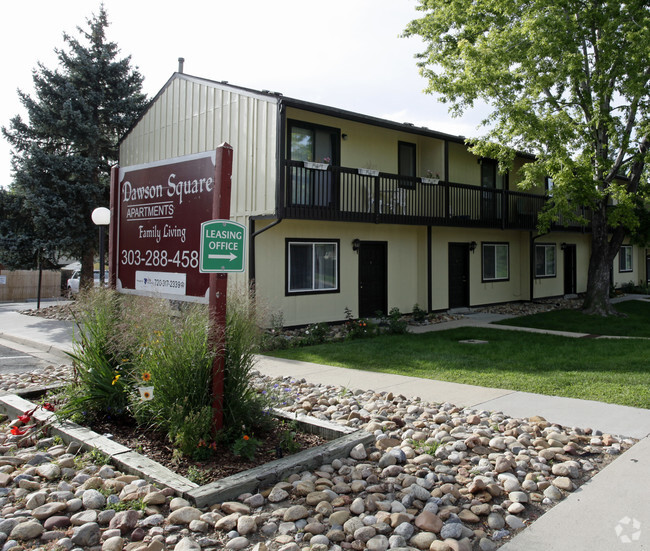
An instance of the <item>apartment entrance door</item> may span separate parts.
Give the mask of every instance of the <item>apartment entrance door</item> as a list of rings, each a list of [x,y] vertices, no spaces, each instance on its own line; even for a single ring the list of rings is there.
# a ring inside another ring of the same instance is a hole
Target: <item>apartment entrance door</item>
[[[469,244],[465,243],[449,243],[448,263],[449,265],[449,309],[456,308],[469,307]]]
[[[576,294],[577,290],[577,282],[576,249],[576,245],[566,244],[564,251],[564,295]]]
[[[387,313],[387,242],[367,242],[360,243],[359,252],[359,317],[370,317],[375,316],[377,312]]]

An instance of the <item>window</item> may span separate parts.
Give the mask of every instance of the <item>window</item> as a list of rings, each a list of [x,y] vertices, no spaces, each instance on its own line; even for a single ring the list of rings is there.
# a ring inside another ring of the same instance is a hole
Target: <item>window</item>
[[[340,129],[312,124],[299,121],[289,121],[290,159],[298,161],[306,161],[338,165],[340,134]]]
[[[509,279],[509,244],[505,243],[482,243],[482,271],[483,281],[505,280]]]
[[[340,138],[340,129],[296,121],[288,121],[289,156],[292,161],[314,162],[335,166],[339,166]],[[288,179],[289,193],[292,205],[299,205],[321,207],[330,207],[336,202],[336,187],[333,183],[331,170],[317,170],[294,166],[290,170]]]
[[[550,177],[546,177],[545,180],[545,190],[546,194],[550,197],[552,197],[553,193],[554,182],[552,178]]]
[[[406,176],[414,179],[400,180],[400,187],[407,188],[415,188],[416,164],[416,144],[407,142],[400,142],[398,144],[398,174],[401,176]]]
[[[539,278],[552,277],[556,276],[556,244],[535,244],[535,277]]]
[[[492,159],[482,158],[480,159],[481,171],[481,187],[491,189],[505,189],[507,186],[507,175],[504,173],[500,173],[498,169],[498,162]]]
[[[633,272],[632,253],[632,249],[633,249],[631,245],[622,245],[619,251],[619,272]]]
[[[287,240],[287,293],[314,293],[338,291],[338,257],[339,241],[321,241]]]

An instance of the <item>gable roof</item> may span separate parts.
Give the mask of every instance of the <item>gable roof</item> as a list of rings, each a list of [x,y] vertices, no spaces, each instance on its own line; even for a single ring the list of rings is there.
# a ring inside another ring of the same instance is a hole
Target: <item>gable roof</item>
[[[303,110],[361,123],[418,135],[426,136],[459,143],[465,143],[465,137],[435,131],[425,127],[418,127],[411,123],[401,123],[368,115],[285,96],[281,93],[267,90],[258,90],[231,84],[227,81],[218,81],[190,75],[183,73],[175,72],[151,100],[143,112],[130,128],[119,140],[118,146],[122,143],[176,78],[195,82],[212,87],[231,90],[240,94],[252,97],[262,98],[282,106],[292,107]]]

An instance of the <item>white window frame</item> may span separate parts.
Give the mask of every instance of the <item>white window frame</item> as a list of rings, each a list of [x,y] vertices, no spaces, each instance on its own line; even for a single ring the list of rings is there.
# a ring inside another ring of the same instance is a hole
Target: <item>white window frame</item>
[[[633,271],[633,245],[621,245],[619,252],[619,273],[628,273]]]
[[[535,244],[535,278],[545,278],[556,277],[557,273],[557,255],[556,244],[537,243],[539,244]],[[538,273],[537,255],[537,251],[539,247],[539,249],[544,248],[544,273]],[[547,272],[548,260],[548,252],[552,250],[553,252],[553,261],[552,272]]]
[[[286,272],[286,295],[313,294],[339,292],[339,269],[340,265],[339,258],[339,240],[315,240],[293,239],[287,239],[286,252],[287,257]],[[292,257],[291,259],[292,246],[312,246],[312,255],[311,278],[312,284],[311,288],[292,289],[291,285],[292,277],[291,278]],[[315,287],[315,283],[322,279],[317,277],[317,269],[316,262],[317,260],[316,249],[321,246],[334,246],[334,286],[321,288]]]
[[[481,256],[482,265],[481,272],[483,282],[504,281],[509,280],[509,243],[487,242],[482,243]],[[497,254],[497,250],[505,246],[506,254],[506,275],[499,277],[498,261],[499,255]],[[494,274],[486,276],[486,264],[485,262],[486,254],[489,254],[487,248],[493,248],[494,262]]]

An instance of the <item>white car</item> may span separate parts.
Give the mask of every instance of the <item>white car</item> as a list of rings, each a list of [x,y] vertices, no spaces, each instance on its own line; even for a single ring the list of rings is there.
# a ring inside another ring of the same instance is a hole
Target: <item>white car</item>
[[[70,294],[76,294],[79,292],[81,271],[77,269],[73,274],[67,281],[67,289]],[[99,282],[100,270],[94,270],[94,286],[97,287],[99,286]],[[104,282],[107,283],[109,278],[108,271],[105,272]]]

